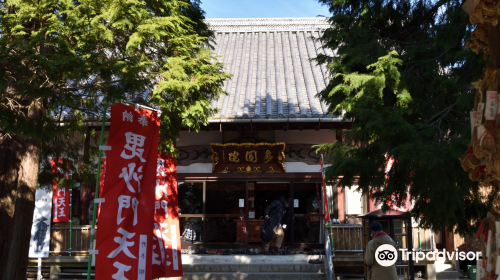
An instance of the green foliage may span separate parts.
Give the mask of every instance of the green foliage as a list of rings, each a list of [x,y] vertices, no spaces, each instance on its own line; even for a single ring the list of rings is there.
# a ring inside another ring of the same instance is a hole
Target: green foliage
[[[332,15],[330,19],[331,27],[325,31],[322,40],[324,47],[337,50],[338,57],[321,56],[316,59],[320,62],[328,62],[333,78],[325,90],[319,94],[327,103],[332,114],[344,116],[345,120],[352,121],[352,129],[342,133],[342,141],[317,145],[318,149],[324,149],[331,164],[326,170],[327,179],[336,179],[343,188],[358,185],[358,190],[387,205],[393,204],[400,206],[410,197],[413,202],[412,215],[420,217],[422,226],[439,230],[444,226],[461,234],[472,233],[477,221],[483,218],[490,203],[489,198],[480,195],[478,183],[470,181],[457,159],[466,151],[470,136],[470,125],[468,113],[473,104],[473,96],[470,84],[478,78],[484,65],[481,56],[464,49],[471,27],[466,13],[460,9],[461,1],[451,0],[426,1],[420,0],[318,0],[328,6]],[[386,163],[391,157],[395,160],[391,169],[385,174]]]
[[[127,0],[112,1],[104,0],[60,1],[50,0],[30,1],[8,0],[0,4],[0,137],[5,139],[13,135],[20,137],[35,139],[41,143],[43,166],[50,168],[49,157],[72,158],[81,176],[91,182],[95,172],[93,161],[97,152],[98,138],[95,131],[99,129],[103,105],[106,101],[110,106],[116,102],[134,102],[158,108],[162,111],[160,134],[161,149],[175,155],[174,142],[181,128],[190,128],[196,132],[214,111],[209,105],[210,101],[224,93],[221,87],[224,79],[230,76],[223,71],[223,64],[215,62],[214,55],[209,48],[213,33],[203,21],[205,13],[201,9],[199,0],[171,0],[147,1]],[[35,118],[29,115],[30,107],[38,102],[42,103],[44,114]]]

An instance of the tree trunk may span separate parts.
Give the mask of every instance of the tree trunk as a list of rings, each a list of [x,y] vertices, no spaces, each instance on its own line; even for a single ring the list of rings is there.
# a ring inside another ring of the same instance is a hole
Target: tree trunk
[[[488,25],[489,28],[488,33],[488,39],[490,56],[491,68],[492,66],[495,70],[496,69],[500,68],[500,27],[499,25],[493,26],[490,22]],[[498,89],[494,89],[492,90],[496,90]]]
[[[37,183],[40,157],[40,144],[35,139],[25,139],[15,135],[7,136],[3,134],[4,138],[0,142],[0,223],[1,227],[0,234],[0,279],[7,280],[24,280],[26,276],[34,206],[34,201]],[[40,118],[43,111],[40,102],[32,102],[27,111],[28,118]]]

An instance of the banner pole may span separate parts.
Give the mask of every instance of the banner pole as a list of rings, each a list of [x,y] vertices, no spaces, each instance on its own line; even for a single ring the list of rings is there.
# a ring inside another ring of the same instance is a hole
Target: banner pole
[[[38,259],[37,279],[38,280],[43,280],[42,271],[42,262],[40,256]]]
[[[329,211],[328,206],[328,196],[326,190],[325,176],[324,172],[323,157],[323,153],[321,156],[321,169],[323,188],[325,200],[325,204],[326,208],[325,210],[328,214],[328,220],[330,227],[330,235],[332,250],[332,255],[335,255],[334,249],[333,236],[332,237],[333,232],[331,220]]]
[[[92,224],[90,242],[90,246],[93,246],[94,241],[95,231],[96,214],[98,210],[97,203],[95,203],[95,199],[99,199],[99,192],[100,174],[102,154],[102,150],[100,148],[99,150],[99,154],[97,170],[96,185],[94,199],[93,216],[93,220]],[[108,103],[104,103],[102,120],[102,124],[100,142],[100,146],[102,146],[103,142],[105,127],[107,104]],[[91,269],[92,259],[93,255],[89,253],[88,264],[87,276],[87,280],[90,280]]]
[[[69,191],[70,195],[69,204],[69,218],[70,228],[69,245],[69,256],[73,255],[72,254],[72,173],[70,173],[70,180]]]

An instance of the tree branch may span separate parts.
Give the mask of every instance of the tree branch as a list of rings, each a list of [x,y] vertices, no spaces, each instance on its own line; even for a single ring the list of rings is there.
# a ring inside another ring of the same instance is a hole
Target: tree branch
[[[418,28],[434,13],[443,5],[449,1],[446,0],[441,0],[433,7],[426,12],[422,17],[418,23],[419,24],[414,25],[410,30],[407,29],[400,33],[399,35],[403,35],[401,34],[406,33],[410,34],[412,33]]]
[[[438,116],[441,115],[441,117],[440,117],[430,124],[428,125],[432,126],[438,122],[441,123],[441,122],[452,110],[458,103],[456,102],[454,103],[438,113],[432,117],[427,121],[424,123],[427,124],[432,120]]]

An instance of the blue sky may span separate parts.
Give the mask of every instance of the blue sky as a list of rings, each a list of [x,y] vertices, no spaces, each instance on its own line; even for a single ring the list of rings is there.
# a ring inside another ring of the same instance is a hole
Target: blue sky
[[[315,17],[319,15],[329,16],[327,7],[321,5],[315,0],[200,0],[203,2],[201,6],[206,13],[205,18],[251,18],[294,17]]]

